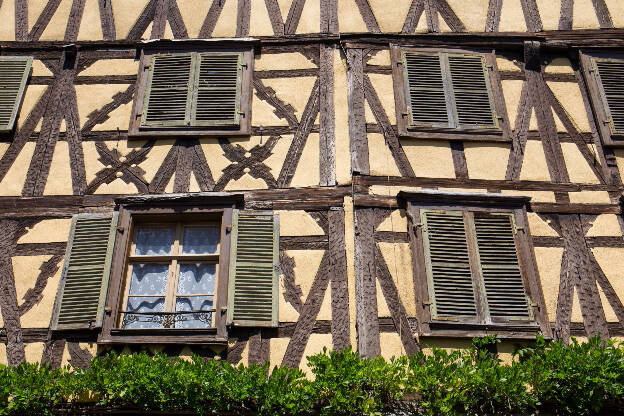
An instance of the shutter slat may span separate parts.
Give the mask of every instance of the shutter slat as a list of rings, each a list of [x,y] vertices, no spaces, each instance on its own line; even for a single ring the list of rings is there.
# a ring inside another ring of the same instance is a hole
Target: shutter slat
[[[180,125],[188,124],[190,119],[190,99],[192,91],[191,77],[192,69],[192,54],[176,54],[174,55],[157,55],[153,57],[151,73],[147,88],[144,109],[143,124],[149,126]]]
[[[100,325],[103,305],[108,283],[108,277],[117,221],[117,213],[105,217],[88,214],[79,214],[74,217],[63,270],[63,274],[52,325],[53,329],[67,329],[88,328]]]
[[[242,53],[230,54],[200,53],[198,74],[197,97],[193,113],[193,121],[195,125],[238,125],[240,118],[239,111],[240,105],[242,66],[241,68]]]
[[[278,236],[279,226],[278,217],[271,214],[235,210],[233,217],[232,251],[230,261],[230,296],[228,310],[228,322],[235,325],[254,326],[277,326],[277,280],[278,250],[279,245]]]
[[[30,71],[32,62],[32,58],[14,57],[0,57],[0,131],[8,131],[13,129],[22,100]]]
[[[475,298],[468,251],[465,226],[463,216],[450,212],[441,212],[423,211],[424,224],[425,252],[427,259],[427,270],[431,286],[434,317],[457,317],[464,316],[473,317],[477,315]],[[452,233],[454,237],[450,238],[448,233]]]
[[[512,219],[510,215],[495,215],[478,213],[474,218],[480,262],[490,317],[495,317],[529,319],[530,315],[526,294],[520,271],[515,243]]]
[[[452,85],[457,116],[457,122],[460,127],[485,128],[496,128],[496,122],[487,75],[487,71],[485,67],[484,57],[479,55],[448,55],[449,69],[451,75]]]
[[[404,57],[404,61],[407,85],[408,105],[408,109],[410,116],[410,124],[415,125],[426,125],[446,127],[449,123],[440,58],[439,54],[409,53],[405,53]]]
[[[605,107],[610,118],[609,122],[611,129],[614,134],[624,134],[624,90],[621,88],[624,81],[624,60],[607,60],[595,59],[598,78],[600,81],[605,101]]]

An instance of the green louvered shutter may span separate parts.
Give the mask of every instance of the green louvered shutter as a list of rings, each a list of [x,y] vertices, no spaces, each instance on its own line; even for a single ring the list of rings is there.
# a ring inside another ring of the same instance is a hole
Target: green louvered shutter
[[[439,127],[449,127],[449,123],[443,73],[439,54],[414,53],[404,53],[403,60],[408,112],[410,125],[423,125]]]
[[[456,319],[460,317],[477,317],[477,310],[467,242],[466,230],[462,211],[424,211],[423,212],[423,232],[430,299],[432,303],[432,319]]]
[[[13,129],[25,90],[27,81],[31,71],[32,58],[24,57],[0,57],[0,132],[10,131]]]
[[[474,221],[478,245],[479,258],[481,271],[485,288],[489,316],[493,318],[524,319],[528,320],[532,317],[519,266],[514,236],[515,228],[511,214],[498,215],[494,214],[475,213]]]
[[[118,213],[104,215],[94,214],[78,214],[73,217],[60,286],[55,307],[52,325],[52,330],[91,328],[101,326],[104,303],[108,286],[111,259],[114,243]]]
[[[447,54],[453,92],[453,99],[455,110],[455,120],[456,127],[465,128],[496,128],[497,124],[484,56],[478,55],[461,55]]]
[[[146,91],[142,116],[142,126],[181,126],[190,124],[191,105],[193,86],[192,80],[193,74],[193,54],[172,54],[170,55],[157,55],[153,57]]]
[[[624,89],[621,87],[624,82],[624,60],[611,60],[595,59],[595,69],[598,82],[603,98],[604,104],[612,134],[620,135],[624,134]]]
[[[242,54],[202,53],[199,55],[199,65],[197,79],[196,101],[193,110],[193,124],[199,126],[222,125],[238,125],[240,118],[240,109],[242,77],[242,68],[241,64]]]
[[[257,211],[244,211],[234,210],[233,219],[230,264],[227,318],[228,324],[243,326],[278,326],[278,279],[279,257],[279,217],[271,212]]]

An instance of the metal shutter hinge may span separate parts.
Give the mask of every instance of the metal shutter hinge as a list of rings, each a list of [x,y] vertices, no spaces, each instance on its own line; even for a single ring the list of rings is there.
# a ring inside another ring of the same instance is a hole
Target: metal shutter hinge
[[[121,233],[124,233],[125,231],[125,227],[119,226],[118,228],[117,226],[117,231]]]
[[[247,69],[248,69],[248,64],[241,64],[241,67]]]
[[[486,68],[489,70],[493,70],[494,66],[493,68],[493,65],[489,64],[485,66],[487,67]]]
[[[225,227],[226,234],[227,233],[229,234],[231,232],[232,228],[233,227],[229,225]]]
[[[424,306],[428,306],[432,305],[432,302],[430,301],[423,301],[422,304]]]

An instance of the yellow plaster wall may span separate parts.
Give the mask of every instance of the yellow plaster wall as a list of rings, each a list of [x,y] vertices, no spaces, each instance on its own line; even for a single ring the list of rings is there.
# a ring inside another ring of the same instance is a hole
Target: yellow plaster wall
[[[464,146],[466,161],[468,169],[468,174],[471,179],[501,180],[505,178],[510,151],[510,145],[505,143],[481,143],[465,142]]]
[[[68,143],[64,141],[58,141],[55,146],[48,177],[44,191],[44,195],[69,195],[73,194],[70,164],[70,156]]]
[[[595,10],[593,6],[592,0],[575,0],[573,10],[573,22],[572,29],[599,29],[600,27],[597,16]]]
[[[17,125],[19,129],[23,126],[28,117],[30,113],[38,102],[44,92],[48,87],[44,85],[28,85],[25,92],[23,99],[21,108],[18,117]],[[35,131],[40,131],[41,121],[40,121]],[[38,63],[37,67],[40,65]]]
[[[42,41],[64,40],[64,37],[73,0],[61,0],[60,4],[39,39]]]
[[[520,175],[520,180],[539,181],[550,181],[550,176],[542,144],[540,141],[528,140],[526,144],[524,157]]]
[[[319,33],[320,29],[320,2],[316,1],[307,1],[304,5],[298,25],[296,31],[297,34],[312,33]]]
[[[526,25],[520,0],[505,0],[502,5],[499,29],[500,32],[509,32],[518,31],[522,32],[526,31]]]
[[[502,190],[502,194],[515,195],[528,196],[532,197],[531,202],[556,202],[554,195],[554,192],[544,191],[524,191],[506,190]]]
[[[559,247],[535,247],[535,254],[540,280],[542,287],[546,304],[546,308],[550,322],[554,320],[556,316],[558,292],[559,288],[561,263],[563,252],[563,248]]]
[[[274,34],[266,6],[263,2],[253,2],[252,0],[250,7],[250,17],[249,36],[271,36]]]
[[[415,292],[412,272],[411,255],[410,247],[409,243],[379,243],[379,247],[398,292],[399,296],[408,316],[416,316],[415,299],[414,294]],[[383,296],[383,291],[378,294]]]
[[[597,236],[622,236],[622,232],[620,226],[617,216],[614,214],[602,214],[597,216],[595,220],[591,223],[593,224],[586,234],[586,236],[590,237]]]
[[[103,39],[102,29],[99,9],[98,0],[86,0],[77,39],[78,41],[87,40],[99,40]]]
[[[6,346],[4,343],[0,343],[0,364],[7,365]],[[0,322],[1,324],[1,320],[0,318]]]
[[[473,0],[469,1],[461,0],[447,0],[449,5],[463,23],[467,31],[472,32],[483,32],[485,28],[485,22],[486,22],[489,0]]]
[[[49,326],[60,280],[62,271],[63,259],[61,258],[57,264],[58,269],[52,276],[48,278],[46,285],[41,295],[41,299],[27,312],[21,316],[20,320],[22,328],[44,328]],[[53,256],[14,256],[12,260],[14,271],[16,290],[18,301],[20,304],[25,300],[25,296],[28,290],[34,288],[41,266]]]
[[[95,62],[79,73],[82,76],[92,76],[115,75],[136,75],[140,66],[137,61],[133,59],[103,59]]]
[[[395,332],[381,332],[380,335],[381,355],[388,361],[392,358],[398,358],[406,354],[399,334]]]
[[[367,32],[367,29],[363,19],[354,0],[338,0],[338,15],[339,29],[341,33],[358,32]]]
[[[277,97],[286,103],[293,106],[298,120],[300,120],[303,112],[308,101],[313,87],[317,79],[316,77],[299,77],[295,78],[267,79],[263,80],[264,85],[272,87],[275,91]]]
[[[589,121],[579,86],[577,83],[559,82],[548,81],[547,84],[553,92],[555,96],[561,104],[571,121],[578,131],[585,132],[590,132]],[[553,112],[557,126],[558,131],[566,131],[562,123]],[[557,69],[562,67],[560,65]]]
[[[291,187],[311,187],[318,186],[320,182],[319,163],[319,133],[310,133],[308,137],[299,161],[294,175],[291,182]]]
[[[41,360],[45,344],[42,342],[36,342],[30,343],[24,345],[25,358],[27,362],[32,363],[40,362]]]
[[[614,26],[619,28],[624,27],[624,3],[620,0],[605,0],[611,16]]]
[[[614,153],[616,158],[616,162],[621,175],[624,176],[624,149],[614,149]]]
[[[0,195],[7,196],[16,196],[20,195],[25,181],[32,156],[34,152],[35,146],[35,142],[27,142],[17,157],[4,178],[0,183]]]
[[[65,242],[68,238],[71,221],[69,218],[65,219],[49,219],[43,220],[37,223],[26,232],[23,236],[18,239],[17,244],[36,243],[59,242]]]
[[[609,197],[608,192],[604,191],[583,191],[581,192],[570,192],[569,195],[570,201],[571,203],[602,204],[609,204],[611,201]]]
[[[377,227],[376,231],[386,231],[405,232],[407,229],[407,218],[405,210],[401,209],[396,209],[391,212],[391,214]]]
[[[15,9],[13,1],[5,1],[0,4],[0,21],[3,22],[0,26],[0,40],[11,41],[15,40]]]
[[[388,0],[369,0],[369,3],[382,32],[387,33],[393,32],[397,33],[401,31],[411,4],[412,0],[394,0],[389,8]],[[357,11],[355,10],[350,13],[354,13]]]
[[[295,264],[294,271],[295,281],[295,285],[299,285],[302,291],[302,304],[306,300],[324,254],[324,250],[287,250],[286,254],[294,260]],[[288,303],[284,299],[284,285],[283,278],[280,276],[280,292],[279,321],[284,322],[296,322],[299,316],[295,309]],[[321,308],[325,315],[331,316],[331,307],[326,298]],[[324,319],[332,319],[326,317]]]
[[[383,135],[378,133],[370,133],[367,135],[368,139],[370,174],[376,176],[401,176],[397,166],[388,146],[387,146]]]
[[[276,54],[262,53],[256,56],[254,62],[254,70],[258,71],[269,70],[307,69],[316,68],[316,65],[302,54],[297,52],[292,52],[288,53],[280,53]]]
[[[392,125],[396,124],[396,119],[394,95],[394,89],[392,77],[391,75],[375,74],[368,74],[368,75],[389,120]],[[371,122],[376,122],[373,115],[371,113],[370,118]],[[367,121],[370,119],[367,116]]]
[[[307,364],[306,357],[317,354],[322,352],[324,347],[331,351],[332,347],[332,338],[331,334],[311,334],[303,354],[303,356],[300,367],[306,374],[310,378],[312,374]]]
[[[561,143],[562,150],[569,176],[571,182],[584,183],[592,183],[597,184],[601,182],[596,176],[591,169],[575,143],[565,142],[567,143]],[[592,146],[589,151],[597,157],[597,156]]]
[[[188,32],[189,38],[198,38],[201,27],[205,19],[208,8],[204,10],[198,11],[197,0],[176,0]]]
[[[544,236],[559,237],[558,233],[550,226],[550,220],[546,221],[539,217],[538,213],[529,212],[527,215],[531,236]]]
[[[455,178],[454,166],[449,141],[424,140],[418,139],[401,139],[401,144],[416,176],[444,178]]]
[[[80,121],[82,127],[88,120],[88,115],[94,111],[98,110],[113,100],[114,95],[124,91],[128,88],[129,84],[94,84],[92,85],[75,85]],[[111,130],[119,129],[127,130],[130,116],[130,112],[116,112],[116,115],[111,114],[111,118],[106,122],[106,129]],[[103,129],[102,125],[98,125],[94,130]],[[132,107],[130,103],[126,108]]]
[[[222,10],[219,18],[215,26],[212,36],[215,37],[234,37],[236,33],[237,11],[237,2],[231,1],[226,1]]]
[[[546,30],[557,30],[559,21],[561,4],[561,0],[537,0],[537,4],[542,23],[543,29]]]
[[[117,39],[125,39],[137,19],[141,14],[145,7],[149,2],[149,0],[111,0]]]
[[[280,236],[292,236],[315,235],[325,235],[322,229],[318,224],[309,214],[301,210],[279,210],[274,212],[279,214],[280,228]]]

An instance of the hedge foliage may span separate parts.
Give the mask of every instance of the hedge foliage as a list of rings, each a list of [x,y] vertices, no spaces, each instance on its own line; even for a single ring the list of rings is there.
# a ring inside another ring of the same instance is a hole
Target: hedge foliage
[[[493,337],[473,340],[473,348],[451,352],[436,347],[426,353],[386,361],[382,358],[362,359],[352,350],[328,351],[307,358],[314,379],[308,379],[301,370],[275,367],[271,372],[268,365],[232,366],[226,362],[194,358],[189,361],[158,354],[152,357],[146,353],[123,355],[111,354],[93,359],[89,369],[52,369],[44,365],[26,363],[16,367],[0,366],[0,415],[29,414],[53,414],[56,409],[87,404],[108,408],[122,407],[173,412],[185,410],[200,414],[281,415],[378,415],[389,413],[408,415],[499,414],[531,414],[537,410],[542,413],[579,415],[620,413],[624,395],[624,348],[611,341],[603,342],[597,337],[586,343],[573,342],[566,346],[537,339],[533,347],[517,350],[512,365],[504,365],[487,347],[499,341]]]

